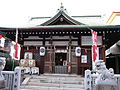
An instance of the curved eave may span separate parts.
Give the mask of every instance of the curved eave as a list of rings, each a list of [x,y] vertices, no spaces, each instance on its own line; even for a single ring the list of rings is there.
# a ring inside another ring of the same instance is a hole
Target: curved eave
[[[84,24],[79,22],[73,19],[69,16],[62,10],[60,10],[54,17],[47,21],[37,26],[46,26],[52,23],[53,22],[62,15],[70,22],[76,25],[86,25]]]
[[[18,29],[23,31],[26,30],[67,30],[65,29],[69,30],[67,29],[72,30],[76,30],[74,29],[79,30],[84,30],[84,29],[88,30],[88,28],[93,29],[97,30],[95,31],[99,30],[97,31],[101,30],[105,29],[103,30],[114,29],[120,29],[120,25],[107,25],[95,26],[81,25],[54,25],[52,26],[44,26],[34,27],[30,27],[18,28]],[[12,30],[16,30],[16,28],[0,28],[0,31],[9,30],[7,31]]]
[[[64,12],[63,11],[62,15],[72,22],[77,25],[86,25],[82,23],[75,20],[69,16]]]
[[[60,13],[62,12],[58,12],[56,15],[47,21],[37,26],[46,26],[56,20],[61,14]]]
[[[79,28],[77,29],[88,28],[92,28],[90,29],[95,28],[119,28],[120,30],[120,25],[100,25],[102,26],[98,25],[100,26],[96,26],[82,25],[52,25],[50,26],[45,26],[33,27],[23,28],[24,29],[72,29],[72,28],[76,29]],[[22,28],[21,28],[21,29],[22,29]]]

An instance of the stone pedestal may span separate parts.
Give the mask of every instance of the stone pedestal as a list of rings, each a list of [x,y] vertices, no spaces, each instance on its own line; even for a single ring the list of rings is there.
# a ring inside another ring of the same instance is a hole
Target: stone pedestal
[[[118,89],[116,85],[94,85],[96,86],[92,89],[95,90],[118,90]]]
[[[4,69],[6,62],[6,58],[4,57],[0,57],[0,90],[9,90],[4,87],[6,87],[4,78],[2,74],[2,70]]]
[[[0,90],[8,90],[5,86],[5,81],[4,80],[0,80]]]
[[[4,80],[0,80],[0,89],[5,88],[5,81]]]

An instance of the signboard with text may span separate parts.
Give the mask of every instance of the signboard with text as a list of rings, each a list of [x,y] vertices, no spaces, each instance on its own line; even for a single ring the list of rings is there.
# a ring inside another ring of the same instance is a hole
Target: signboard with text
[[[92,36],[81,36],[81,45],[92,45]],[[97,38],[98,42],[98,45],[102,45],[102,36],[98,36]]]
[[[87,55],[81,55],[81,63],[87,63]]]

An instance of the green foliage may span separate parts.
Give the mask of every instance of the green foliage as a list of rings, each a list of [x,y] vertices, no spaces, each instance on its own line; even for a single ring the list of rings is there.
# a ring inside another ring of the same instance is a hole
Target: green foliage
[[[20,61],[9,58],[7,58],[6,60],[6,64],[4,70],[6,71],[10,71],[15,70],[13,69],[17,66],[19,66],[19,62]]]

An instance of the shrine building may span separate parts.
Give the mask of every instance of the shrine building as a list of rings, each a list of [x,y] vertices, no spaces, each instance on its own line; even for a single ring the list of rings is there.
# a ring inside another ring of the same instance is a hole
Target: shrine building
[[[105,50],[106,50],[120,39],[120,26],[118,25],[107,25],[103,23],[102,22],[102,16],[100,15],[77,16],[69,16],[66,10],[62,5],[58,10],[55,16],[51,17],[37,17],[31,18],[32,22],[36,19],[42,19],[46,20],[46,21],[36,25],[36,26],[31,27],[27,27],[17,28],[18,29],[18,43],[20,43],[22,47],[21,50],[21,59],[23,59],[26,52],[31,52],[33,56],[32,57],[36,62],[36,66],[40,68],[39,69],[40,73],[50,73],[69,74],[67,73],[76,74],[84,74],[84,70],[93,68],[92,67],[92,38],[91,29],[97,32],[98,34],[98,39],[99,59],[103,59],[106,63],[106,59]],[[16,28],[14,28],[0,27],[0,31],[5,33],[7,37],[15,41],[16,29]],[[111,62],[108,62],[107,65],[111,65]]]

